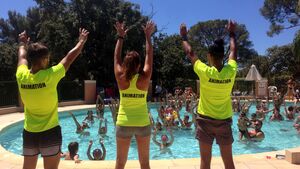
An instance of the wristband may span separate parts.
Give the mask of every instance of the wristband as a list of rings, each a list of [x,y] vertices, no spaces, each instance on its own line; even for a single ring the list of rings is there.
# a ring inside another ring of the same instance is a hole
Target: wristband
[[[185,36],[181,36],[182,41],[188,41],[188,39],[187,35],[183,35]]]

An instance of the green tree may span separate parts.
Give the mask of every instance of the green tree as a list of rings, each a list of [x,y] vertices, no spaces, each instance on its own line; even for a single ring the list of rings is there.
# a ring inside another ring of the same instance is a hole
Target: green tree
[[[228,54],[229,48],[229,36],[227,30],[225,29],[225,25],[229,22],[226,20],[208,20],[210,21],[200,22],[192,26],[189,32],[189,36],[194,49],[202,60],[206,61],[206,56],[209,46],[213,44],[216,39],[220,39],[220,38],[224,39],[225,44],[226,48],[226,54]],[[242,66],[249,61],[252,57],[257,55],[257,52],[252,48],[253,46],[252,42],[249,39],[249,33],[246,28],[244,24],[238,24],[236,29],[236,33],[238,49],[238,61]]]
[[[275,34],[279,34],[282,30],[287,29],[289,29],[295,27],[300,26],[299,22],[300,16],[300,5],[298,1],[299,0],[265,0],[264,2],[264,6],[260,9],[261,15],[270,22],[270,30],[266,33],[270,36],[272,36]]]

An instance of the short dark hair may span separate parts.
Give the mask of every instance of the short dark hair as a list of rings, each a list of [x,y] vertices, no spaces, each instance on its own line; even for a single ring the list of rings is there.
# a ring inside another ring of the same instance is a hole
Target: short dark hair
[[[33,43],[28,46],[27,54],[27,58],[31,64],[35,64],[39,62],[40,60],[41,59],[48,56],[50,52],[49,53],[49,49],[44,45],[40,43]]]
[[[224,55],[224,40],[222,39],[218,39],[216,40],[215,40],[213,45],[209,46],[208,53],[212,55],[215,59],[223,59]]]

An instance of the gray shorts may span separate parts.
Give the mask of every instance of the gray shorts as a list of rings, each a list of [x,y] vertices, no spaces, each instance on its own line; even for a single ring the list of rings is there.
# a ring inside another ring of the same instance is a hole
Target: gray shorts
[[[26,131],[24,128],[23,133],[23,156],[34,156],[39,154],[43,157],[55,156],[56,155],[61,152],[62,139],[61,128],[60,126],[57,126],[53,128],[42,132],[35,132],[37,133]]]
[[[149,124],[148,126],[140,127],[136,127],[120,126],[116,126],[116,137],[125,138],[131,138],[133,136],[138,136],[143,137],[150,136],[151,134],[151,127]]]

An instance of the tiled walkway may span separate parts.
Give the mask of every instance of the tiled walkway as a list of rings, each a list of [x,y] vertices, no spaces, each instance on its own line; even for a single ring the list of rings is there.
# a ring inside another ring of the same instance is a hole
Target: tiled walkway
[[[277,160],[275,157],[276,154],[284,154],[284,151],[278,151],[276,152],[272,152],[256,154],[234,156],[234,160],[236,169],[300,169],[300,165],[293,165],[285,160]],[[151,160],[150,164],[152,169],[199,169],[200,159],[187,159],[165,160]],[[67,161],[61,160],[59,169],[114,169],[115,161],[83,161],[77,165],[72,161]],[[18,169],[22,168],[23,157],[9,152],[0,146],[0,169]],[[0,131],[6,126],[21,120],[23,120],[23,113],[13,113],[15,114],[1,115],[0,118]],[[224,169],[224,166],[220,157],[213,157],[212,164],[212,169]],[[63,111],[81,109],[92,108],[96,107],[93,105],[85,105],[83,106],[72,106],[59,108],[59,111]],[[126,167],[128,169],[140,169],[138,161],[132,160],[127,162]],[[42,169],[43,165],[42,160],[39,160],[38,165],[38,169]],[[266,156],[271,156],[271,159],[267,159]]]

